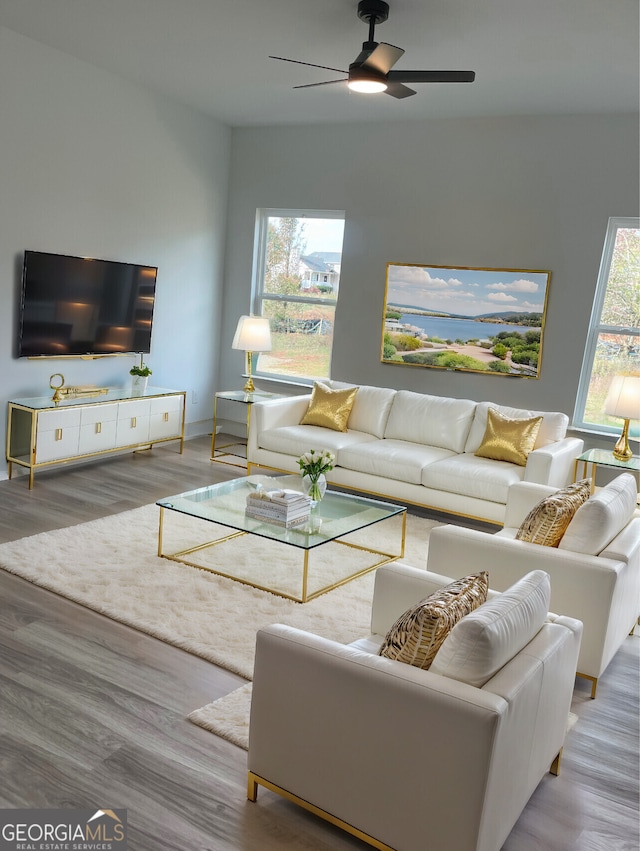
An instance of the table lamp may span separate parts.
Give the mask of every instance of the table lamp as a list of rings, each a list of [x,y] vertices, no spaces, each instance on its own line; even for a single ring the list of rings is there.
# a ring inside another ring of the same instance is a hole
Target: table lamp
[[[248,393],[254,392],[255,388],[252,376],[252,357],[254,353],[267,352],[272,350],[269,320],[265,317],[244,315],[239,318],[232,345],[232,349],[245,350],[248,378],[243,390]]]
[[[624,422],[621,435],[613,450],[614,457],[619,460],[628,461],[633,454],[628,442],[629,424],[630,419],[640,419],[640,373],[615,375],[612,380],[604,407],[604,412],[610,416],[622,418]]]

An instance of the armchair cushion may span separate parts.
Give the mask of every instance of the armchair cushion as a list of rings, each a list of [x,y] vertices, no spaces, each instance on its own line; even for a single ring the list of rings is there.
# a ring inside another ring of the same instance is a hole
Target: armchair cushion
[[[499,670],[528,644],[539,631],[547,618],[550,598],[550,577],[545,571],[535,570],[523,577],[499,596],[495,597],[458,621],[443,642],[431,665],[430,671],[480,688]]]
[[[575,513],[588,500],[590,493],[590,479],[583,479],[544,498],[532,508],[516,533],[515,539],[551,547],[557,547],[566,531]]]
[[[386,635],[379,652],[380,656],[409,664],[425,670],[429,668],[436,654],[452,627],[462,618],[486,601],[488,590],[488,572],[481,572],[455,581],[424,598],[410,608],[398,618]]]
[[[624,472],[580,506],[571,520],[558,547],[574,552],[592,555],[597,555],[609,544],[630,521],[636,508],[637,492],[634,476]]]

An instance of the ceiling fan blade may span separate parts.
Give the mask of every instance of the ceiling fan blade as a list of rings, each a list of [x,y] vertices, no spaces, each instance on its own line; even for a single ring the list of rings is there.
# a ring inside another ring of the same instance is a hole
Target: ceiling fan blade
[[[473,82],[475,79],[475,71],[435,71],[388,71],[388,82],[408,83],[459,82]]]
[[[286,58],[277,56],[269,56],[268,58],[284,61],[296,64],[299,64],[322,69],[334,71],[340,73],[347,74],[348,72],[343,69],[339,69],[327,66],[291,59]]]
[[[361,64],[373,68],[383,74],[387,74],[396,62],[401,58],[405,51],[395,46],[385,43],[379,43],[373,50],[364,60]],[[364,54],[361,53],[358,59]]]
[[[417,94],[414,90],[398,82],[389,82],[385,93],[398,99],[402,99]]]
[[[293,86],[294,89],[298,89],[314,87],[347,82],[348,77],[342,79],[315,83],[313,84],[308,84]]]

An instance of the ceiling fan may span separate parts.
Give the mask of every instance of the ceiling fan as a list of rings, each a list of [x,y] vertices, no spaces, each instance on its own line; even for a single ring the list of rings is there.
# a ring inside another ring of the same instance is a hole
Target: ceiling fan
[[[373,93],[384,92],[400,100],[417,93],[404,83],[463,82],[473,82],[475,78],[475,71],[397,71],[391,70],[393,66],[404,54],[404,50],[389,44],[375,41],[375,25],[387,21],[389,13],[389,4],[383,0],[360,0],[357,9],[358,18],[369,25],[369,39],[363,43],[362,50],[347,71],[326,66],[277,56],[270,56],[270,58],[337,72],[348,75],[342,79],[296,86],[293,88],[308,88],[346,82],[350,90],[363,93]]]

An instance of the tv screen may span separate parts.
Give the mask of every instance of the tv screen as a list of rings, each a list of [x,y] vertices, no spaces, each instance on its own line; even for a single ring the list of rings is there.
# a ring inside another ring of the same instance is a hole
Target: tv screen
[[[122,262],[75,257],[27,250],[24,255],[19,316],[18,357],[57,356],[138,352],[148,354],[150,349],[157,268]]]

